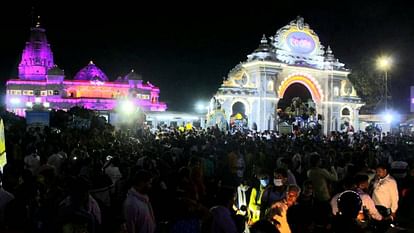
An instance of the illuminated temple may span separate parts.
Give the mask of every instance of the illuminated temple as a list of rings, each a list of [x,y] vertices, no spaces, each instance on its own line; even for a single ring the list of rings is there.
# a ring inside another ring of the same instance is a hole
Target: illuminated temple
[[[54,62],[53,55],[50,45],[47,41],[45,30],[38,24],[31,29],[30,37],[23,51],[21,60],[18,69],[18,78],[8,80],[6,84],[7,93],[6,98],[6,105],[8,110],[24,117],[26,110],[31,109],[35,106],[41,106],[46,109],[58,109],[67,110],[74,106],[78,106],[93,110],[104,111],[109,111],[114,110],[119,102],[127,99],[132,102],[136,107],[145,111],[165,111],[167,107],[165,103],[159,102],[159,88],[148,82],[144,83],[141,76],[132,71],[123,77],[119,77],[114,81],[110,81],[104,72],[91,61],[88,65],[80,70],[72,80],[65,79],[64,71],[57,66]]]

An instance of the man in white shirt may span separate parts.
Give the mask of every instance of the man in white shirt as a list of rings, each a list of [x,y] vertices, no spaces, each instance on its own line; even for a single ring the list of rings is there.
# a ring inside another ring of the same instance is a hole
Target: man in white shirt
[[[391,217],[395,218],[398,207],[398,203],[399,197],[397,184],[394,178],[388,174],[387,166],[379,164],[376,169],[376,177],[373,182],[372,191],[372,198],[375,204],[387,208],[391,210]]]
[[[356,188],[356,192],[359,194],[362,201],[362,205],[363,209],[370,219],[375,219],[373,220],[381,221],[383,218],[376,208],[374,202],[371,198],[366,192],[368,189],[369,184],[368,181],[369,177],[366,175],[356,175],[355,178]]]

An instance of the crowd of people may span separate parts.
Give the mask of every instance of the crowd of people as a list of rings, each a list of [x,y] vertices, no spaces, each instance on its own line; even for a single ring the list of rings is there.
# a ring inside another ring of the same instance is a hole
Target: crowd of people
[[[328,136],[311,134],[291,135],[279,135],[277,131],[253,132],[228,134],[215,128],[181,131],[175,129],[161,130],[154,133],[144,129],[135,131],[119,130],[108,124],[92,124],[89,128],[63,127],[28,128],[20,121],[6,122],[6,145],[8,161],[1,176],[0,197],[0,232],[58,232],[119,233],[164,232],[179,233],[215,232],[219,233],[260,232],[304,233],[309,232],[384,232],[390,228],[396,230],[411,229],[414,218],[414,168],[412,136],[370,135],[363,132],[341,133],[333,132]]]

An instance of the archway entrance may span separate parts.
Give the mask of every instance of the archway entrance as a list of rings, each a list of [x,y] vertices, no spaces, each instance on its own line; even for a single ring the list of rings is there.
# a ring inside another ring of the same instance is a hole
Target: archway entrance
[[[244,131],[246,128],[247,130],[248,121],[246,113],[246,106],[241,102],[235,102],[232,107],[232,114],[230,117],[230,128],[233,130]]]
[[[279,100],[277,110],[278,114],[278,118],[279,124],[281,123],[292,126],[293,131],[310,131],[317,133],[319,128],[317,121],[316,109],[316,105],[311,92],[310,91],[307,86],[300,82],[294,82],[289,85],[284,89],[282,98]]]
[[[234,115],[238,113],[241,113],[239,114],[245,115],[245,111],[246,111],[245,105],[241,102],[235,102],[232,107],[232,115]]]
[[[292,83],[286,90],[282,99],[279,100],[278,105],[278,109],[286,110],[286,108],[290,106],[292,102],[293,98],[298,97],[302,100],[303,103],[308,104],[308,102],[314,103],[312,99],[312,96],[308,89],[302,84],[300,83]]]
[[[351,131],[353,132],[354,130],[352,124],[352,117],[351,112],[349,108],[350,107],[344,107],[341,111],[341,121],[340,130],[344,130],[348,132]]]

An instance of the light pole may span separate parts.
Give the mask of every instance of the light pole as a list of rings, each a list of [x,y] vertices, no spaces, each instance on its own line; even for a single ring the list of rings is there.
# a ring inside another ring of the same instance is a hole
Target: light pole
[[[391,68],[392,64],[392,58],[388,56],[382,56],[377,59],[377,68],[380,70],[384,71],[385,79],[385,112],[387,112],[388,108],[388,103],[387,105],[388,97],[388,70]]]
[[[392,58],[388,56],[382,56],[377,59],[377,67],[379,70],[384,71],[385,87],[385,112],[383,113],[384,115],[385,122],[389,124],[390,128],[390,132],[392,133],[392,128],[391,124],[393,120],[393,116],[392,113],[389,112],[388,107],[388,70],[391,68],[392,64]]]
[[[209,103],[205,101],[199,101],[195,104],[195,108],[196,112],[202,114],[207,113],[209,107]]]

